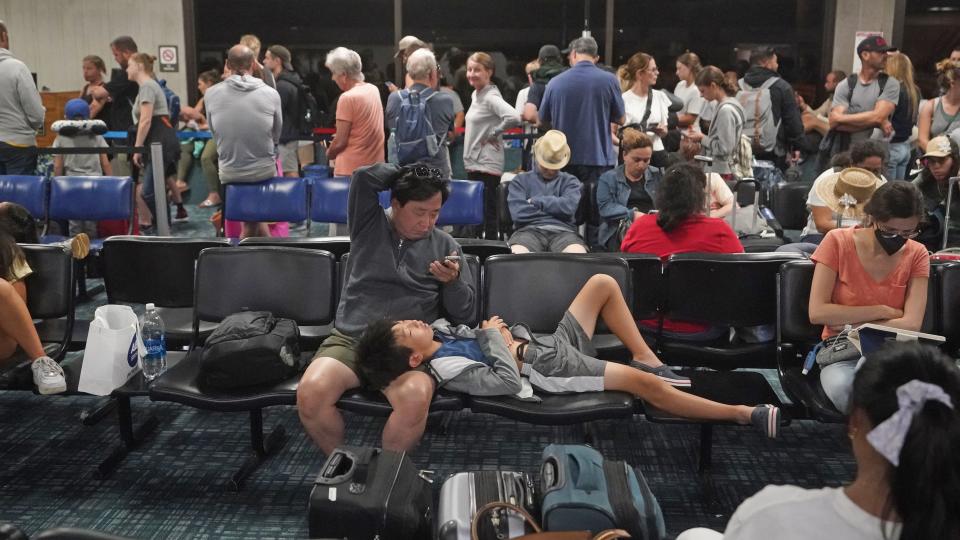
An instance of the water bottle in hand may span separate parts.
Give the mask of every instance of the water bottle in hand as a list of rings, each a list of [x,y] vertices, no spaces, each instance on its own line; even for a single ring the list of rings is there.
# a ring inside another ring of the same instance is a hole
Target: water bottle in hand
[[[163,322],[160,317],[153,303],[147,303],[141,327],[141,333],[145,351],[142,361],[143,375],[147,381],[151,381],[163,372],[166,367],[166,348]]]

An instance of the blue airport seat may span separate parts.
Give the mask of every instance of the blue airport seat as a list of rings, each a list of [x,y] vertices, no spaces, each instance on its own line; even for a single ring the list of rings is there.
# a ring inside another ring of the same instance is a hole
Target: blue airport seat
[[[442,208],[437,222],[437,226],[454,225],[478,225],[483,223],[484,215],[484,184],[478,181],[462,180],[451,180],[450,196]]]
[[[130,177],[105,176],[58,176],[50,179],[49,200],[47,220],[129,220],[132,226],[134,211],[134,183]],[[46,235],[42,239],[43,243],[51,243],[66,240],[64,235]],[[91,240],[91,251],[99,251],[102,247],[102,240]]]
[[[348,194],[350,181],[349,177],[318,178],[313,177],[311,181],[311,193],[310,218],[312,222],[347,224],[347,216]]]
[[[308,214],[307,181],[297,177],[277,177],[262,182],[254,183],[235,183],[226,185],[226,203],[224,209],[225,219],[244,222],[258,222],[281,221],[297,222],[306,220]]]
[[[0,202],[10,202],[18,204],[24,207],[37,219],[44,219],[46,215],[46,206],[48,183],[42,176],[18,175],[0,175]]]

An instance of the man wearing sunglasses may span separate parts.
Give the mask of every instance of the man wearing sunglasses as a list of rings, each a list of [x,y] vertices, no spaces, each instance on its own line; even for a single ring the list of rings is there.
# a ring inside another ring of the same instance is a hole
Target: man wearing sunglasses
[[[331,336],[324,341],[301,380],[297,392],[298,411],[305,430],[327,456],[343,442],[344,422],[335,405],[345,391],[356,388],[375,390],[357,368],[356,340],[370,322],[386,318],[419,320],[431,323],[443,316],[455,324],[469,323],[474,310],[477,292],[468,266],[462,263],[462,250],[452,237],[435,226],[441,208],[449,194],[449,184],[438,169],[420,165],[401,167],[391,164],[378,164],[358,169],[353,174],[348,197],[348,219],[351,242],[349,265]],[[382,447],[391,450],[409,450],[417,444],[423,432],[434,390],[434,380],[423,370],[413,370],[396,379],[381,391],[394,409],[384,428]],[[379,192],[391,190],[391,207],[386,213],[379,204]]]

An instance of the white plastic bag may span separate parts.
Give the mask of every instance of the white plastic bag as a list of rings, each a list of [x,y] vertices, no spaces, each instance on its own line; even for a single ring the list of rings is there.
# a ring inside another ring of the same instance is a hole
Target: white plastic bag
[[[140,334],[139,320],[131,307],[120,305],[104,305],[96,309],[94,319],[90,324],[78,388],[80,392],[103,396],[108,395],[115,389],[126,383],[140,368],[140,361],[144,350]]]

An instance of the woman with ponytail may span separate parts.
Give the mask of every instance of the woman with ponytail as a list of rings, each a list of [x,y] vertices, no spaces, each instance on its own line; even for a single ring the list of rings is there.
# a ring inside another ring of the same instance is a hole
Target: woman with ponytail
[[[696,78],[696,84],[705,100],[718,102],[708,135],[689,128],[683,135],[691,142],[700,144],[700,154],[714,158],[712,165],[705,166],[705,171],[718,173],[731,179],[734,173],[736,163],[739,158],[740,143],[744,122],[744,113],[742,107],[735,98],[737,90],[727,79],[718,67],[708,66],[699,72]]]
[[[768,486],[741,504],[732,517],[723,535],[702,528],[683,532],[676,540],[727,540],[837,538],[849,540],[955,540],[960,537],[960,417],[956,408],[960,403],[960,371],[954,361],[935,348],[913,343],[892,345],[869,355],[857,373],[853,388],[852,411],[848,420],[848,433],[857,467],[855,480],[846,487],[809,490],[794,486]]]
[[[696,86],[695,79],[703,67],[697,54],[687,51],[679,56],[676,61],[676,74],[679,80],[674,90],[674,94],[683,102],[683,108],[678,114],[678,123],[680,128],[692,127],[695,131],[699,131],[698,120],[705,102]]]
[[[652,139],[654,155],[651,163],[657,167],[666,167],[668,156],[660,137],[667,135],[667,124],[671,100],[661,91],[653,88],[659,76],[659,69],[654,58],[644,52],[637,52],[623,65],[618,70],[617,75],[620,82],[625,109],[625,126],[630,126],[646,134]],[[613,140],[615,147],[620,145],[620,127],[613,124]]]

